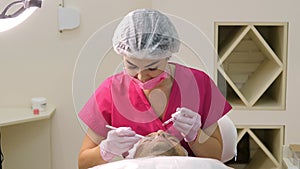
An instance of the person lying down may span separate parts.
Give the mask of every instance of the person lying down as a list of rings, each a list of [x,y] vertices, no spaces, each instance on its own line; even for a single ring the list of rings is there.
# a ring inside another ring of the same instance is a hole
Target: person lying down
[[[166,169],[172,168],[173,169],[181,168],[192,169],[196,168],[199,169],[231,169],[227,166],[222,163],[222,162],[215,159],[194,157],[187,157],[187,151],[181,145],[179,140],[175,137],[168,133],[161,130],[150,134],[146,136],[137,143],[133,151],[129,152],[129,154],[126,159],[108,163],[93,167],[92,169],[108,169],[112,168],[123,169],[151,169],[155,168]]]

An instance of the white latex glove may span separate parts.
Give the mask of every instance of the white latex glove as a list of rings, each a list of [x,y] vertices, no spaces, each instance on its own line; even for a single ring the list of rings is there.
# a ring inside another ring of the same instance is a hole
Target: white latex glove
[[[140,138],[135,135],[137,134],[128,127],[120,127],[115,130],[110,130],[107,135],[107,138],[100,143],[100,150],[103,160],[108,161],[112,160],[115,156],[120,156],[124,153],[126,153],[133,147],[135,143],[139,141]]]
[[[190,142],[195,140],[197,136],[199,128],[201,127],[201,117],[198,113],[194,112],[191,110],[184,107],[182,108],[177,108],[176,113],[172,114],[173,122],[174,127],[179,131],[184,138],[186,142]]]

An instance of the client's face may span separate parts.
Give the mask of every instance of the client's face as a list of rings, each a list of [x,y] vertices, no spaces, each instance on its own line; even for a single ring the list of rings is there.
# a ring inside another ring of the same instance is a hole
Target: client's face
[[[134,158],[144,157],[155,156],[187,156],[186,154],[186,150],[180,145],[180,141],[175,137],[161,130],[157,131],[159,132],[155,132],[148,135],[143,139],[142,139],[137,147],[136,152],[134,156]]]

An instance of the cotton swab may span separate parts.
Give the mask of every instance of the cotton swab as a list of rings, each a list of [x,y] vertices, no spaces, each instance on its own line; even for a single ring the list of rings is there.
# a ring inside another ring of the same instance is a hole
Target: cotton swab
[[[172,121],[173,121],[173,118],[171,118],[169,119],[162,124],[162,126],[164,126],[168,124]]]
[[[109,125],[106,125],[106,128],[114,130],[118,129],[117,128]],[[137,134],[135,134],[136,136],[142,139],[144,138],[144,136]]]
[[[181,113],[179,112],[180,108],[177,108],[175,113],[171,115],[173,116],[172,117],[164,122],[162,125],[163,126],[164,126],[168,124],[174,120],[173,117],[175,115]]]

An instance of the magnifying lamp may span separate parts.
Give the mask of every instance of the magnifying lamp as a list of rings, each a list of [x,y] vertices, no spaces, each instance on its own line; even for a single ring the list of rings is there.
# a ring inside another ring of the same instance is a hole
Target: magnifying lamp
[[[42,2],[42,0],[17,0],[7,5],[0,15],[0,32],[3,32],[12,28],[18,25],[28,18],[37,8],[41,8]]]

